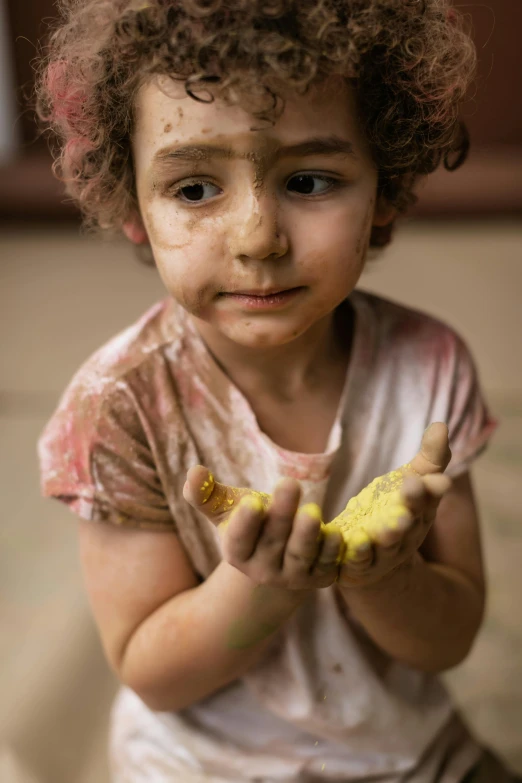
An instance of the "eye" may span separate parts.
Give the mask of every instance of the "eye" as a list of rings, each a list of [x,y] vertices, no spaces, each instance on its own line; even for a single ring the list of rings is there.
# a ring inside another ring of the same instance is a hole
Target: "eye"
[[[176,188],[173,192],[174,197],[186,203],[199,203],[207,200],[217,195],[221,192],[217,186],[209,182],[193,182]]]
[[[291,177],[287,184],[288,190],[304,195],[319,195],[328,191],[339,183],[334,179],[325,175],[311,174],[299,174]]]

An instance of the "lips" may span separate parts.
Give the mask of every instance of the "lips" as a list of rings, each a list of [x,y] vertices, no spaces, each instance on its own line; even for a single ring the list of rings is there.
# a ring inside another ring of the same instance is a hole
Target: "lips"
[[[271,289],[257,290],[243,290],[239,291],[227,292],[227,293],[238,296],[245,296],[260,297],[260,298],[272,296],[279,294],[284,293],[295,290],[295,288],[269,288]]]

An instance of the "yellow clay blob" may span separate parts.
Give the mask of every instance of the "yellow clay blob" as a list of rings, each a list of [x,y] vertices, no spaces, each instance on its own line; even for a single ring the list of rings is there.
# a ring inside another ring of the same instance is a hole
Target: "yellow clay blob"
[[[360,549],[371,542],[371,532],[384,527],[392,529],[397,529],[400,518],[409,513],[401,498],[401,487],[406,475],[418,475],[408,464],[397,470],[376,478],[356,496],[349,501],[345,509],[332,521],[341,530],[346,546],[344,561],[357,559]]]

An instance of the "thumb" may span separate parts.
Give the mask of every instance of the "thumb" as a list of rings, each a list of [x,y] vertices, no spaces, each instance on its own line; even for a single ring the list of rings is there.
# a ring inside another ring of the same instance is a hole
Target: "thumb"
[[[441,422],[434,422],[426,430],[422,439],[420,450],[411,462],[409,467],[422,476],[434,473],[441,473],[445,470],[449,463],[451,458],[451,451],[449,446],[448,429],[447,425]]]
[[[232,511],[243,497],[250,495],[256,495],[267,509],[269,504],[270,495],[257,492],[248,488],[241,488],[228,485],[217,482],[209,469],[203,466],[197,465],[190,468],[187,473],[187,478],[183,490],[184,499],[192,506],[205,515],[207,519],[216,525],[225,522]]]

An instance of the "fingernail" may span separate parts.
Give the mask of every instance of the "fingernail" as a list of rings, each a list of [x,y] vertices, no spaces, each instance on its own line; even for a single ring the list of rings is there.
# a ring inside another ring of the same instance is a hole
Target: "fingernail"
[[[300,507],[299,512],[305,513],[313,518],[318,520],[322,523],[322,511],[318,504],[314,503],[307,503]]]
[[[240,505],[251,510],[255,512],[260,513],[264,508],[263,504],[260,499],[254,496],[246,496],[241,500]]]
[[[366,532],[362,530],[356,530],[348,538],[344,559],[355,561],[364,557],[371,548],[371,542]]]
[[[351,535],[349,539],[350,545],[351,547],[356,548],[368,549],[370,545],[370,541],[368,536],[366,532],[361,530],[355,530]]]

